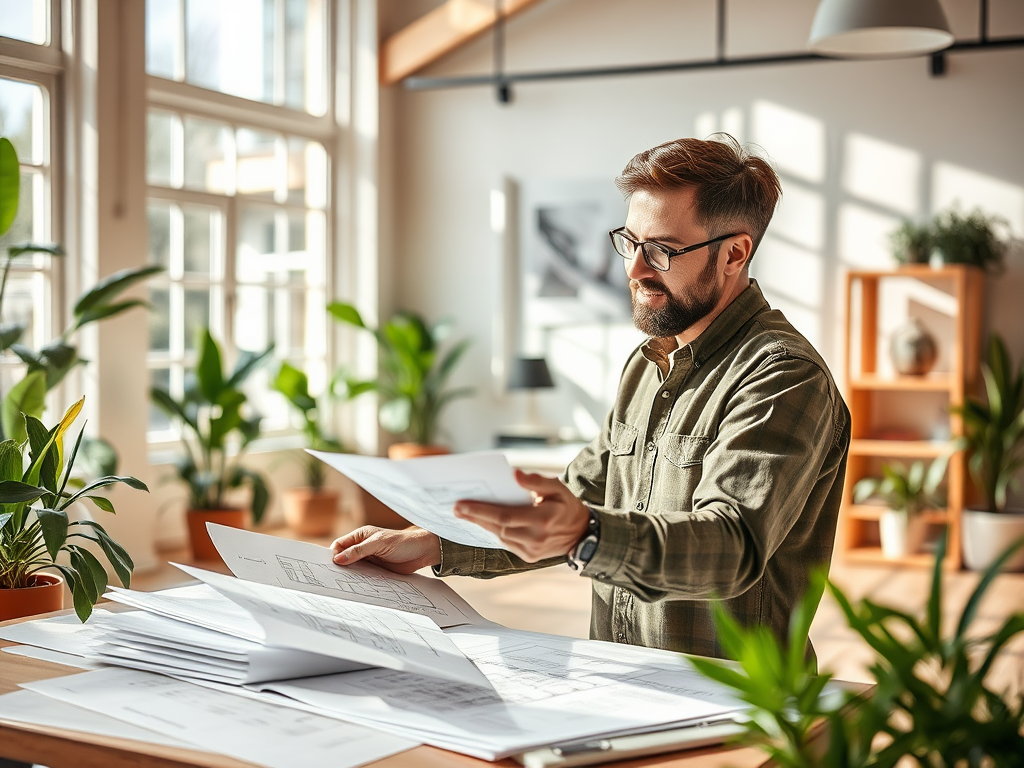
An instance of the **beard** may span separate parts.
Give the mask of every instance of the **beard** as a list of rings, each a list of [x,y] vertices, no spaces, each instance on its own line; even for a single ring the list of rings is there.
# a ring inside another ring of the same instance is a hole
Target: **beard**
[[[633,322],[640,331],[651,337],[664,338],[679,335],[707,316],[719,302],[723,291],[717,284],[717,255],[708,257],[707,262],[697,277],[693,288],[686,297],[675,296],[661,283],[655,280],[643,279],[630,282]],[[656,309],[637,301],[637,288],[641,287],[662,292],[667,300],[663,307]]]

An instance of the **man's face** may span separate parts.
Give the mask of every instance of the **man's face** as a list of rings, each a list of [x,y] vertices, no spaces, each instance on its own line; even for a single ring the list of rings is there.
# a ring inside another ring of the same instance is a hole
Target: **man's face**
[[[724,290],[717,257],[711,257],[706,247],[694,252],[671,258],[669,272],[660,272],[649,266],[638,249],[632,261],[626,261],[626,268],[630,281],[633,320],[638,329],[651,337],[666,337],[679,335],[708,315],[716,307]],[[712,236],[696,222],[693,210],[693,191],[690,187],[674,190],[639,190],[631,196],[626,223],[627,234],[637,241],[654,241],[671,249],[678,249],[707,240]]]

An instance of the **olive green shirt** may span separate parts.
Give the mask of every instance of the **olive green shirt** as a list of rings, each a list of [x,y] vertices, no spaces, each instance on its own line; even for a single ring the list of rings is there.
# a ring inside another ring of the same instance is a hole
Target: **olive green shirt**
[[[709,599],[721,598],[742,624],[768,627],[783,641],[793,608],[808,586],[811,571],[830,564],[850,436],[850,415],[823,360],[780,312],[771,309],[753,281],[694,342],[675,349],[675,339],[650,339],[630,354],[621,378],[617,398],[600,434],[569,466],[562,480],[600,516],[600,539],[595,553],[581,573],[593,581],[591,637],[708,656],[724,656],[712,622]],[[564,557],[528,564],[506,551],[477,549],[442,541],[442,561],[436,573],[490,577],[564,562]]]

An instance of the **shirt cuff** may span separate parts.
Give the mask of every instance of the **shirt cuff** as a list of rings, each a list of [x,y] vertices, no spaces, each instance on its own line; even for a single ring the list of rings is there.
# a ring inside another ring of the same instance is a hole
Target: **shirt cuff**
[[[482,549],[463,545],[440,538],[441,561],[439,565],[432,567],[434,575],[440,577],[452,575],[467,575],[481,572],[484,568],[485,553]]]
[[[624,566],[631,544],[633,531],[627,512],[590,507],[598,517],[600,525],[600,533],[597,547],[592,557],[582,570],[581,574],[600,581],[607,580],[614,580],[618,573]]]

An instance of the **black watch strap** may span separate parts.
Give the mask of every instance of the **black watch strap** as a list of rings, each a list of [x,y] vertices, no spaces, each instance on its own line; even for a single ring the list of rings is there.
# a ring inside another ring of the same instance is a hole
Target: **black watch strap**
[[[598,546],[600,533],[600,519],[594,509],[589,509],[589,518],[587,531],[575,547],[568,552],[566,556],[568,565],[575,570],[581,571],[592,558]]]

